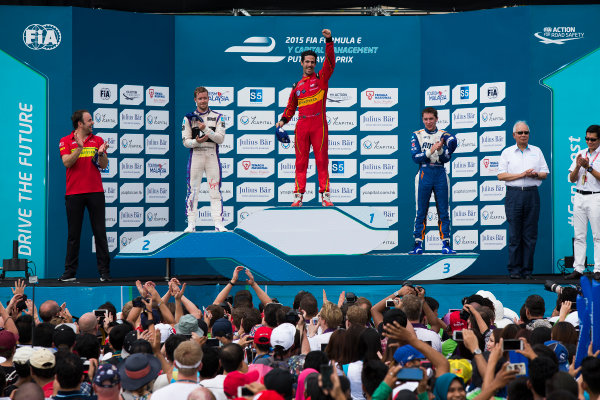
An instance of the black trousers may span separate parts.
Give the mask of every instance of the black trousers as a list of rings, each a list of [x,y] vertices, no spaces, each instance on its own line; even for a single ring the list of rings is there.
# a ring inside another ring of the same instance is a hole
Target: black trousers
[[[68,235],[66,256],[65,263],[65,273],[69,275],[75,276],[78,267],[80,244],[80,239],[85,208],[87,208],[89,215],[96,246],[97,267],[100,274],[109,273],[110,258],[109,253],[106,233],[105,216],[105,198],[103,192],[88,193],[65,196],[65,202],[68,226]]]
[[[509,229],[508,230],[509,235],[508,248],[509,255],[508,268],[509,274],[516,274],[527,275],[532,273],[533,269],[535,247],[537,240],[540,205],[539,193],[536,187],[528,187],[523,190],[506,186],[505,211]]]

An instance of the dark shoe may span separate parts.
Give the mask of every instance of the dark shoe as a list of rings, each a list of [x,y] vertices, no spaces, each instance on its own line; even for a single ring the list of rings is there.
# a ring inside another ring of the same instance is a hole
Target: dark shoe
[[[73,275],[69,274],[65,272],[59,279],[58,277],[58,281],[65,282],[72,282],[76,280],[76,277]]]
[[[528,280],[532,280],[534,279],[532,275],[530,274],[526,274],[524,277],[524,279]]]
[[[600,272],[594,272],[593,275],[593,279],[597,281],[600,281]]]
[[[521,276],[518,274],[510,274],[510,279],[521,279]]]
[[[101,275],[100,280],[102,282],[112,282],[112,279],[108,273],[105,273]]]
[[[565,277],[566,280],[572,280],[579,279],[583,274],[577,271],[573,271],[573,272]]]

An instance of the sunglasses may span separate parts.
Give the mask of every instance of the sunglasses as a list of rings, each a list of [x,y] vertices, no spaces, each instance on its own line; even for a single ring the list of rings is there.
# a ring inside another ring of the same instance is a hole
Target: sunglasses
[[[528,131],[517,131],[513,133],[516,133],[514,134],[521,135],[529,135],[530,132]]]
[[[586,137],[585,140],[590,142],[594,142],[598,140],[598,138],[596,138]]]

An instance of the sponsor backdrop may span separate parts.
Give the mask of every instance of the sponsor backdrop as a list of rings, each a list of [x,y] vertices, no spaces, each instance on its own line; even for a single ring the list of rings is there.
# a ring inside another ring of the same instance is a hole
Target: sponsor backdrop
[[[600,42],[600,30],[591,17],[600,11],[598,6],[527,7],[422,17],[259,18],[149,15],[71,8],[19,7],[3,6],[0,13],[0,58],[3,88],[0,124],[9,141],[0,151],[10,168],[2,178],[2,220],[7,228],[0,233],[0,247],[4,258],[10,257],[11,241],[18,238],[20,255],[34,260],[40,276],[54,277],[62,273],[66,238],[64,202],[65,170],[58,153],[58,140],[72,131],[69,118],[74,109],[87,108],[93,114],[96,132],[109,143],[109,166],[103,173],[109,246],[113,256],[133,239],[154,232],[181,230],[185,227],[186,168],[189,151],[181,145],[180,123],[184,114],[194,109],[193,89],[200,84],[209,87],[211,107],[224,115],[228,134],[220,149],[225,225],[231,229],[250,214],[267,207],[288,206],[292,199],[294,171],[294,148],[274,141],[273,126],[285,108],[292,84],[301,77],[300,53],[308,48],[317,51],[319,68],[325,52],[321,28],[331,28],[335,41],[336,65],[328,93],[329,152],[332,201],[341,206],[376,206],[387,217],[392,233],[377,251],[405,252],[411,247],[414,212],[414,177],[418,168],[411,160],[409,146],[411,132],[421,127],[420,110],[427,105],[439,109],[439,126],[456,134],[460,145],[447,169],[450,177],[453,247],[460,251],[481,253],[477,262],[467,270],[467,274],[504,274],[507,255],[507,227],[503,204],[506,187],[495,178],[501,150],[513,144],[512,126],[517,119],[530,122],[531,142],[541,148],[551,169],[550,179],[541,186],[542,207],[534,273],[551,273],[558,259],[571,254],[571,187],[566,178],[570,157],[583,144],[584,128],[593,123],[598,101],[591,95],[600,84],[593,67]],[[113,275],[162,274],[161,261],[130,262],[113,261]],[[96,276],[90,225],[85,222],[82,239],[80,276]],[[440,250],[434,203],[428,215],[426,250]],[[207,188],[203,182],[197,229],[212,229]],[[316,167],[311,160],[305,205],[318,205]],[[178,260],[177,273],[199,272],[196,264]],[[295,119],[286,126],[292,138]],[[202,273],[215,273],[203,263]]]

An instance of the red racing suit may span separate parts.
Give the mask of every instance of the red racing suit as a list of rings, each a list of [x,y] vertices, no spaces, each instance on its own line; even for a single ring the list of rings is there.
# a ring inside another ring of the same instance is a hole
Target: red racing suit
[[[286,123],[290,121],[298,107],[298,119],[295,129],[295,152],[296,156],[295,169],[295,192],[304,193],[306,184],[306,174],[308,166],[310,148],[312,144],[318,175],[320,193],[329,192],[328,157],[328,127],[326,115],[326,103],[329,79],[333,72],[335,65],[335,58],[333,42],[330,37],[326,42],[326,52],[322,68],[319,73],[304,77],[300,81],[293,85],[287,106],[280,120]]]

